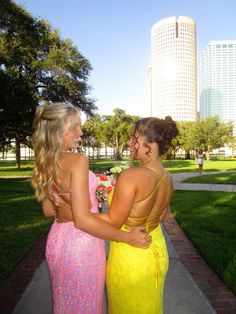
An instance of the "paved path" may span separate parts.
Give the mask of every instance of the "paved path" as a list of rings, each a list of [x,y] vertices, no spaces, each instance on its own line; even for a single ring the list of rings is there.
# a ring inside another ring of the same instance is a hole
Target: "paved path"
[[[177,190],[195,190],[216,191],[236,192],[236,185],[224,184],[215,184],[195,183],[183,183],[184,180],[188,178],[199,176],[200,175],[196,172],[191,172],[187,173],[180,173],[174,174],[172,175],[174,180],[174,189]],[[206,174],[206,175],[211,174],[219,174],[219,172],[205,172],[207,173],[203,173],[203,175]],[[234,171],[227,171],[230,172],[236,172]]]
[[[181,261],[170,241],[168,236],[163,228],[164,233],[166,237],[169,255],[169,260],[170,264],[165,286],[164,299],[164,314],[189,314],[193,313],[200,314],[211,314],[216,313],[191,276],[186,268]],[[15,308],[12,314],[51,314],[51,300],[50,283],[48,275],[48,269],[45,261],[44,260],[38,269],[37,269],[33,278]],[[107,247],[107,253],[109,244],[106,241]],[[103,313],[107,313],[106,308]]]
[[[163,226],[163,230],[167,243],[170,265],[165,286],[164,303],[164,314],[205,314],[218,313],[231,314],[236,313],[236,297],[220,280],[208,267],[198,254],[190,242],[186,237],[176,222],[172,214],[168,213]],[[51,314],[51,301],[50,284],[46,262],[43,260],[24,292],[21,298],[13,310],[13,314]],[[187,173],[183,174],[173,174],[175,189],[196,190],[205,189],[216,190],[216,185],[189,184],[181,183],[185,178],[199,175],[196,173]],[[235,191],[232,186],[227,187],[227,191]],[[106,241],[107,253],[109,249],[109,243]],[[227,300],[222,305],[222,301]]]

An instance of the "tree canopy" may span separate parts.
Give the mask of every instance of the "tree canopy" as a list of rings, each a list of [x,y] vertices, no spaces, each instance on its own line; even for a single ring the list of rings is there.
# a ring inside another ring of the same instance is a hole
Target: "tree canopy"
[[[211,150],[222,147],[226,144],[232,142],[233,136],[233,126],[232,122],[222,122],[218,116],[213,116],[203,120],[199,120],[192,122],[179,122],[178,127],[180,131],[179,135],[179,139],[180,147],[186,151],[192,150],[199,149],[207,153],[209,159],[209,154]]]
[[[117,108],[113,110],[114,115],[105,115],[101,116],[97,115],[86,121],[86,122],[83,126],[84,138],[85,142],[90,143],[90,147],[94,145],[98,147],[102,144],[109,147],[112,147],[114,151],[114,157],[117,159],[121,159],[123,151],[127,147],[126,145],[127,141],[132,129],[134,121],[140,119],[140,117],[128,115],[124,110]]]
[[[45,20],[35,18],[21,6],[10,0],[2,0],[0,10],[0,120],[2,131],[0,142],[5,143],[6,141],[14,138],[17,143],[25,143],[29,144],[28,139],[32,132],[31,128],[32,122],[36,107],[41,103],[58,101],[69,102],[78,107],[88,116],[92,115],[96,108],[93,99],[89,97],[90,88],[88,85],[88,80],[89,74],[92,69],[90,62],[81,54],[76,46],[68,39],[62,39],[58,30],[53,29],[49,22]]]

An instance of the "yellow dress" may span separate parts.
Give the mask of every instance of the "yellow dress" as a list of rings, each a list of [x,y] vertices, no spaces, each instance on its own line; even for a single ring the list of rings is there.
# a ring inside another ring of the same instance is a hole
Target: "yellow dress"
[[[163,292],[165,279],[168,268],[168,254],[165,241],[160,224],[149,233],[152,238],[152,242],[148,249],[144,249],[136,248],[121,242],[110,242],[110,251],[107,265],[106,276],[106,282],[108,294],[108,313],[111,314],[159,314],[163,313]],[[135,223],[135,225],[146,225],[147,231],[152,225],[156,224],[163,210],[158,213],[159,214],[139,217],[131,216],[127,219]],[[139,206],[145,206],[145,202],[152,196],[162,181],[162,177],[157,183],[156,187],[148,197],[141,201],[134,204]],[[127,231],[126,225],[123,225],[121,229]],[[131,214],[134,212],[132,209]]]

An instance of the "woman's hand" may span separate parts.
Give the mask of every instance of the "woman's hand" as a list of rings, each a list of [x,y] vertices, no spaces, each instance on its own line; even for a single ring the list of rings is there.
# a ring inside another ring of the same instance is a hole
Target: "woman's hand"
[[[125,242],[129,244],[130,245],[140,248],[148,248],[152,241],[152,238],[146,232],[146,228],[145,226],[141,226],[133,229],[132,231],[128,232],[127,233],[127,238]]]

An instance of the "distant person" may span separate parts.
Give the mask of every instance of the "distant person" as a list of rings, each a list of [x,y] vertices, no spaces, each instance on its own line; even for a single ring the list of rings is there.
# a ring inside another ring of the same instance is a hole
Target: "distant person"
[[[199,174],[201,174],[203,169],[204,160],[204,156],[201,150],[197,151],[197,156],[196,154],[197,159],[198,169]]]
[[[35,190],[36,198],[41,202],[45,217],[55,217],[48,236],[46,247],[46,258],[49,269],[52,286],[53,302],[53,313],[58,314],[103,314],[103,308],[105,273],[105,248],[103,239],[109,239],[115,241],[122,241],[140,248],[146,248],[150,242],[140,227],[128,233],[118,229],[96,217],[93,213],[98,213],[98,204],[95,194],[97,183],[96,175],[89,170],[87,158],[83,154],[75,152],[78,147],[82,135],[80,114],[77,108],[71,105],[63,103],[54,103],[40,106],[37,108],[34,120],[34,128],[33,141],[35,157],[35,165],[33,173],[32,184]],[[57,215],[59,212],[70,217],[70,222],[63,222],[62,218]]]

